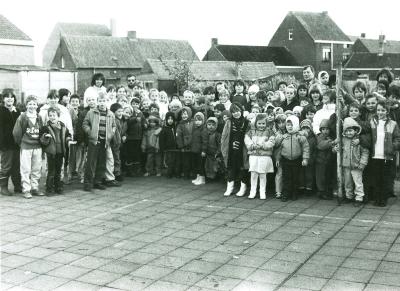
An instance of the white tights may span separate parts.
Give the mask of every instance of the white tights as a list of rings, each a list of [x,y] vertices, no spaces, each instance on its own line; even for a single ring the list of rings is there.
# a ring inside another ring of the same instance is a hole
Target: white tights
[[[251,184],[250,197],[254,198],[256,195],[258,180],[259,178],[260,182],[260,187],[259,191],[260,195],[260,198],[265,199],[266,191],[267,178],[267,174],[265,173],[263,173],[251,172]]]

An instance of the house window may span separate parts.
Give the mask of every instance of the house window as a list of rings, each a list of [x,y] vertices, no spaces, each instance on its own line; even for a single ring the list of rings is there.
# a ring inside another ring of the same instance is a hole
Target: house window
[[[144,88],[146,88],[146,90],[149,90],[153,88],[154,86],[154,82],[150,81],[144,81]]]
[[[62,55],[61,58],[61,68],[64,69],[65,67],[65,61]]]
[[[324,47],[322,50],[322,61],[325,62],[329,62],[331,59],[331,48],[329,47]]]
[[[288,40],[293,40],[293,29],[288,29]]]
[[[344,53],[342,57],[343,62],[344,61],[347,61],[349,58],[349,54],[348,53]]]

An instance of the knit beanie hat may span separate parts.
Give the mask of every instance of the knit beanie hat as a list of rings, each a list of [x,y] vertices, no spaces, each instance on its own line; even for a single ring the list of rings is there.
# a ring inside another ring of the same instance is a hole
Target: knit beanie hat
[[[308,119],[304,119],[300,124],[300,129],[304,128],[302,127],[308,127],[306,128],[312,129],[312,124],[310,120]]]

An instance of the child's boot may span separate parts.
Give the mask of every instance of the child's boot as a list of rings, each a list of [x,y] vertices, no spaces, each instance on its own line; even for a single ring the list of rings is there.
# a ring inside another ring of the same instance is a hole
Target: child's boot
[[[199,180],[198,181],[193,184],[195,185],[204,185],[205,183],[205,176],[199,176]]]
[[[247,187],[245,183],[241,182],[241,186],[240,189],[236,194],[236,196],[240,197],[244,196],[246,191]]]
[[[201,175],[197,174],[196,179],[192,180],[192,183],[195,184],[199,181],[200,176]]]
[[[250,195],[247,197],[250,199],[254,199],[256,195],[256,193],[258,182],[258,174],[254,172],[251,172],[251,182]]]
[[[224,194],[224,196],[230,196],[232,194],[234,187],[234,181],[229,182],[228,180],[227,184],[227,188]]]
[[[12,196],[12,193],[9,191],[7,186],[2,186],[0,187],[1,189],[1,195],[10,196]]]

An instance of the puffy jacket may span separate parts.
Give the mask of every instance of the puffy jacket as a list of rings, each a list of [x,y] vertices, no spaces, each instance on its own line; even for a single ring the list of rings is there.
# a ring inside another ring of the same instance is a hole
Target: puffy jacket
[[[301,158],[307,160],[310,158],[309,145],[306,137],[302,135],[298,132],[295,132],[291,134],[288,133],[284,134],[280,147],[277,158],[278,162],[282,156],[287,159],[292,160],[299,159],[297,158],[303,157]]]
[[[385,159],[390,160],[394,159],[396,150],[397,152],[400,148],[400,131],[398,126],[396,122],[392,120],[388,119],[385,123],[384,128],[385,128],[384,147],[384,153]],[[374,117],[370,122],[371,127],[372,139],[371,156],[374,157],[375,146],[377,138],[377,128],[378,120]]]
[[[272,156],[273,150],[275,143],[275,137],[273,134],[272,130],[267,129],[264,131],[260,131],[255,129],[251,129],[246,133],[244,141],[246,145],[248,151],[248,155],[259,156]],[[260,148],[256,148],[257,146],[261,146]]]
[[[96,145],[98,140],[99,127],[100,119],[100,113],[98,109],[94,108],[89,111],[86,115],[83,121],[82,127],[85,133],[87,134],[89,142]],[[107,110],[106,121],[106,139],[105,137],[106,146],[109,146],[111,141],[113,138],[116,129],[115,118],[113,113],[109,110]]]
[[[42,127],[40,134],[40,141],[43,147],[44,152],[49,153],[47,154],[55,155],[56,153],[56,138],[55,133],[51,125],[50,126],[50,121],[48,121],[47,125]],[[71,135],[69,131],[61,121],[59,122],[61,126],[60,131],[60,136],[61,142],[62,152],[65,156],[66,152],[66,149],[68,145],[68,143],[71,139]],[[45,134],[50,134],[52,138],[47,138],[46,139]]]
[[[127,130],[126,132],[127,140],[142,140],[144,128],[145,128],[146,121],[143,113],[141,112],[138,113],[134,112],[132,116],[127,120]]]

